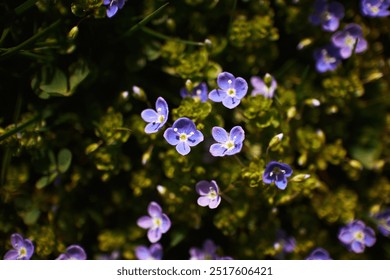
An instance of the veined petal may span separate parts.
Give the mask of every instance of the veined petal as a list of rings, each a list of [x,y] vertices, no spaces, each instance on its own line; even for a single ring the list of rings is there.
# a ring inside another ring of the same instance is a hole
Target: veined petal
[[[235,81],[235,76],[228,72],[223,72],[219,74],[217,78],[217,83],[220,88],[226,90],[233,87],[233,85]]]
[[[196,191],[199,195],[204,196],[208,194],[209,194],[211,185],[210,182],[209,182],[205,180],[202,180],[198,182],[195,187]]]
[[[232,128],[230,132],[230,139],[234,141],[234,143],[242,143],[245,138],[245,132],[241,126],[236,126]]]
[[[169,110],[168,105],[164,98],[160,97],[156,100],[156,111],[164,116],[164,120],[162,124],[165,124],[166,120],[167,122]]]
[[[159,243],[154,243],[156,244],[152,244],[149,249],[151,255],[153,259],[157,260],[161,260],[162,258],[163,252],[163,248],[161,244]]]
[[[353,241],[351,245],[350,244],[350,248],[353,252],[358,253],[362,253],[364,251],[365,247],[363,243],[359,241]]]
[[[187,135],[196,130],[196,126],[194,122],[190,119],[185,117],[182,117],[175,121],[172,127],[174,129],[176,128],[179,133],[186,133]]]
[[[366,246],[370,247],[374,245],[376,241],[375,233],[372,228],[368,227],[366,227],[363,232],[364,232],[364,242]]]
[[[346,228],[342,228],[338,236],[339,240],[345,244],[350,244],[354,239],[353,235],[350,230]]]
[[[235,97],[226,97],[223,101],[222,99],[222,104],[229,109],[232,109],[236,107],[240,104],[240,99],[239,99]]]
[[[215,89],[211,91],[208,96],[209,99],[215,102],[222,102],[227,96],[227,94],[225,90],[217,89]]]
[[[185,155],[187,155],[191,150],[190,146],[185,142],[182,141],[176,145],[176,148],[177,152],[184,156]]]
[[[204,136],[203,135],[199,130],[195,130],[193,135],[190,136],[187,140],[187,144],[192,147],[195,146],[204,140]]]
[[[154,122],[158,120],[158,115],[156,111],[152,109],[146,109],[142,111],[141,116],[144,121],[149,122]]]
[[[221,201],[221,197],[219,196],[215,199],[210,201],[209,206],[210,209],[214,209],[218,207]]]
[[[215,143],[210,146],[209,152],[215,157],[221,157],[225,155],[225,153],[227,150],[224,146],[218,143]]]
[[[234,87],[236,91],[236,95],[238,99],[242,99],[246,94],[248,89],[248,85],[246,81],[246,80],[242,79],[244,78],[239,77],[235,79]]]
[[[241,143],[235,144],[234,148],[230,149],[226,151],[225,155],[230,155],[228,156],[233,155],[239,153],[241,150],[243,145],[242,142]]]
[[[275,184],[279,189],[284,190],[286,188],[287,184],[287,180],[285,176],[283,175],[285,174],[276,174]]]
[[[147,216],[144,216],[140,217],[137,221],[137,225],[142,228],[147,229],[152,227],[153,225],[153,221],[151,217]]]
[[[11,243],[13,247],[13,248],[18,249],[22,246],[24,245],[24,241],[23,237],[20,234],[16,233],[11,235]]]
[[[34,246],[32,242],[28,239],[25,239],[24,242],[24,246],[26,249],[26,259],[30,259],[32,256],[34,252]]]
[[[106,11],[107,17],[111,18],[112,17],[116,14],[118,10],[118,6],[116,5],[112,5],[108,6]]]
[[[169,218],[166,214],[162,214],[162,222],[161,229],[162,233],[166,233],[170,228],[171,226],[171,222]]]
[[[148,214],[152,217],[156,217],[160,218],[162,213],[162,210],[159,204],[155,202],[150,202],[150,204],[148,206]]]
[[[19,254],[17,250],[9,250],[4,256],[4,260],[17,260],[19,256]]]
[[[171,128],[167,128],[169,129],[166,129],[163,135],[167,142],[171,145],[176,145],[180,142],[178,133],[173,130],[175,129]]]
[[[212,128],[212,135],[215,141],[216,141],[220,143],[224,143],[228,141],[229,139],[228,132],[227,134],[226,130],[220,127],[219,127],[216,126]]]
[[[150,134],[158,132],[161,128],[163,126],[159,123],[155,123],[151,122],[152,123],[147,124],[144,129],[145,133]]]
[[[151,243],[155,243],[161,239],[162,233],[160,229],[161,228],[157,228],[153,229],[149,229],[147,235],[148,238]]]
[[[209,198],[205,196],[202,196],[197,199],[197,204],[200,206],[205,207],[209,205],[210,201],[210,199]]]

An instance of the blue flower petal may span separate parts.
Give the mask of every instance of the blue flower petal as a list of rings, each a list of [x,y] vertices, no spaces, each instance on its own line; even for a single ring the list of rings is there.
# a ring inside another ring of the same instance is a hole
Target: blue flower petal
[[[84,260],[88,257],[87,256],[83,248],[77,245],[70,245],[66,250],[66,254],[68,257],[68,259]]]
[[[161,239],[162,233],[160,229],[161,228],[157,228],[153,229],[152,228],[148,230],[147,236],[148,238],[151,243],[155,243]]]
[[[216,126],[212,128],[212,135],[215,141],[216,141],[220,143],[224,143],[228,141],[229,140],[229,136],[225,129]]]
[[[209,98],[211,100],[215,102],[222,102],[227,96],[227,94],[225,90],[215,89],[209,93],[208,99]]]
[[[173,130],[175,129],[171,128],[169,128],[165,130],[164,135],[163,135],[167,142],[171,145],[175,145],[175,146],[180,142],[178,133]]]
[[[215,157],[221,157],[225,155],[225,153],[227,150],[224,146],[218,143],[215,143],[210,146],[209,152]]]
[[[156,101],[156,111],[160,114],[164,116],[164,121],[162,122],[162,126],[167,121],[168,117],[169,110],[167,102],[161,97],[159,97]]]
[[[209,205],[208,205],[210,209],[214,209],[218,207],[221,201],[221,197],[219,196],[215,199],[210,201]]]
[[[152,123],[154,122],[147,124],[144,129],[145,133],[150,134],[158,132],[158,130],[162,128],[161,124],[159,123]]]
[[[226,97],[223,101],[222,99],[222,104],[229,109],[232,109],[236,107],[240,104],[240,99],[239,99],[235,97]]]
[[[176,148],[177,152],[179,152],[182,156],[186,155],[191,151],[190,146],[186,143],[188,142],[185,142],[181,141],[181,142],[177,144]]]
[[[230,132],[230,139],[234,141],[235,144],[240,143],[242,143],[245,138],[245,132],[241,126],[236,126],[232,128]]]
[[[188,118],[184,117],[182,117],[175,121],[172,127],[174,129],[176,128],[178,133],[185,133],[188,135],[196,130],[196,126],[193,121]]]
[[[160,228],[161,228],[162,233],[166,233],[170,228],[171,226],[171,222],[169,218],[166,214],[162,214],[162,224]]]
[[[118,10],[118,6],[116,5],[111,5],[109,7],[108,6],[106,11],[107,17],[111,18],[112,17],[116,14]]]
[[[208,194],[209,194],[210,190],[210,182],[209,182],[205,180],[202,180],[198,182],[195,187],[196,191],[199,195],[204,196]]]
[[[338,236],[338,239],[345,244],[350,244],[354,239],[354,237],[351,231],[347,228],[342,228]]]
[[[19,256],[19,252],[16,250],[9,250],[4,256],[4,260],[17,260]]]
[[[204,140],[204,136],[203,135],[199,130],[195,130],[194,132],[193,130],[193,135],[189,136],[186,143],[190,146],[192,147],[195,146]]]
[[[200,206],[205,207],[209,205],[210,204],[210,200],[209,198],[205,196],[202,196],[197,199],[197,204]]]
[[[364,251],[365,247],[363,243],[358,241],[353,241],[351,245],[350,244],[350,249],[355,253],[362,253]]]
[[[217,83],[220,88],[226,90],[230,88],[233,88],[233,86],[235,82],[235,77],[231,73],[225,72],[223,72],[219,74],[217,78]]]
[[[370,247],[374,245],[376,241],[375,233],[372,228],[368,227],[366,227],[363,232],[364,232],[364,242],[366,246]]]
[[[241,143],[235,144],[234,148],[230,149],[226,151],[225,155],[230,155],[228,156],[233,155],[239,153],[241,150],[243,145],[242,142]]]
[[[11,243],[13,247],[13,248],[18,249],[23,246],[24,246],[24,240],[22,236],[20,234],[16,233],[11,235]]]
[[[275,184],[279,189],[284,190],[286,188],[287,184],[287,180],[285,176],[283,175],[285,174],[280,173],[278,174],[276,174]]]
[[[154,122],[158,120],[158,115],[156,111],[152,109],[146,109],[142,111],[141,116],[144,121],[149,122]]]
[[[145,246],[137,246],[135,249],[135,254],[137,258],[137,259],[142,260],[148,260],[152,258],[148,248]]]
[[[162,259],[163,251],[162,245],[159,243],[155,243],[150,246],[150,253],[153,259],[157,260],[161,260]]]
[[[151,217],[147,216],[144,216],[140,217],[137,221],[137,225],[142,228],[147,229],[152,227],[153,223],[153,221]]]
[[[28,239],[25,239],[24,242],[24,246],[26,250],[26,257],[24,258],[29,259],[32,257],[32,256],[34,252],[34,246],[32,242]]]
[[[150,202],[148,206],[148,214],[152,217],[156,217],[160,218],[162,213],[162,210],[159,204],[155,202]]]
[[[248,85],[246,81],[243,78],[239,77],[235,79],[235,82],[234,87],[236,91],[236,96],[238,99],[242,99],[246,94],[248,89]]]

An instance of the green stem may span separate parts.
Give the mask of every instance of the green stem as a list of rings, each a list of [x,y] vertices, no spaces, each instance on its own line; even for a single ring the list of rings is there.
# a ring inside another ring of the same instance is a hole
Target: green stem
[[[141,30],[145,32],[147,34],[157,38],[165,40],[169,40],[179,42],[187,45],[202,46],[205,44],[201,42],[197,42],[175,38],[170,37],[152,30],[152,29],[146,27],[142,27]]]
[[[36,2],[38,2],[38,0],[28,0],[26,1],[22,4],[15,8],[15,10],[14,10],[17,15],[20,15],[26,11],[30,8],[35,5]]]
[[[38,39],[42,37],[53,30],[60,24],[61,20],[58,20],[46,28],[34,35],[30,38],[18,45],[14,47],[10,48],[4,53],[0,55],[0,60],[2,60],[9,57],[9,56],[13,55]]]
[[[136,24],[133,26],[118,39],[121,40],[131,35],[136,31],[138,30],[146,24],[156,16],[168,5],[169,5],[169,2],[167,2],[152,13],[144,18]]]
[[[2,33],[2,34],[0,38],[0,47],[3,43],[3,42],[11,30],[10,28],[5,28]]]

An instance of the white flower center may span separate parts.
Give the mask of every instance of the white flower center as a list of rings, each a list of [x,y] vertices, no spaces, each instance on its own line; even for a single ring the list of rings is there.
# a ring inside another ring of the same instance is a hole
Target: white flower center
[[[363,232],[362,231],[358,231],[354,233],[354,236],[355,240],[359,241],[363,241],[365,236]]]
[[[231,88],[230,87],[227,91],[228,96],[230,97],[234,97],[236,94],[236,93],[235,89]]]
[[[152,221],[153,226],[152,224],[152,226],[154,229],[157,228],[161,227],[162,223],[162,219],[160,218],[158,218],[154,217]]]
[[[213,188],[210,187],[209,190],[209,194],[208,192],[207,197],[211,200],[213,200],[217,198],[218,196],[218,195]]]
[[[335,63],[336,61],[336,59],[328,54],[328,53],[325,49],[323,50],[322,51],[323,59],[326,63],[330,64],[331,63]]]
[[[176,132],[179,136],[179,140],[183,142],[187,141],[189,137],[190,137],[195,134],[193,133],[195,132],[191,132],[188,134],[184,132],[180,133],[179,133],[177,128],[174,128],[174,132]]]
[[[351,48],[353,48],[357,39],[350,35],[347,35],[345,38],[345,44]]]
[[[19,256],[18,258],[20,259],[27,256],[27,251],[25,247],[22,247],[18,250]]]

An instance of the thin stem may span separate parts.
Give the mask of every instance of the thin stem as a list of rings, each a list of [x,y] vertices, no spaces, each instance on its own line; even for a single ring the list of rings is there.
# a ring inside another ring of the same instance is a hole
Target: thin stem
[[[173,38],[163,34],[155,31],[151,29],[146,27],[142,27],[141,30],[145,32],[147,34],[160,39],[167,40],[175,41],[181,43],[188,45],[199,46],[204,46],[204,43],[200,42],[196,42],[192,41],[179,39],[177,38]]]
[[[46,28],[34,35],[30,38],[18,45],[14,47],[10,48],[4,53],[0,55],[0,60],[2,60],[9,57],[13,55],[38,39],[44,36],[53,30],[60,24],[61,20],[58,20]]]
[[[0,47],[3,43],[3,42],[9,33],[10,33],[11,29],[9,28],[5,28],[2,33],[2,34],[0,38]]]
[[[30,8],[35,5],[36,2],[38,2],[38,0],[28,0],[26,1],[22,4],[15,8],[15,10],[14,10],[17,15],[20,15],[26,11]]]
[[[236,160],[241,166],[241,167],[245,168],[246,167],[237,155],[234,155],[234,157]]]

